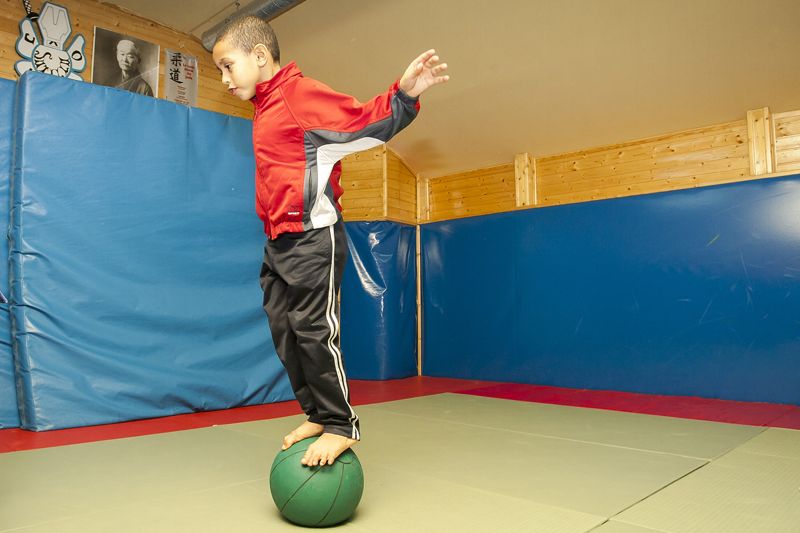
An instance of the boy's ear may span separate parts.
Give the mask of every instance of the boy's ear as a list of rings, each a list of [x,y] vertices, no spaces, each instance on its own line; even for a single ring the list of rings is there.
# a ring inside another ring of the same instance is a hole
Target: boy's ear
[[[263,67],[267,65],[271,60],[271,54],[265,45],[259,43],[253,48],[253,52],[256,57],[258,66]]]

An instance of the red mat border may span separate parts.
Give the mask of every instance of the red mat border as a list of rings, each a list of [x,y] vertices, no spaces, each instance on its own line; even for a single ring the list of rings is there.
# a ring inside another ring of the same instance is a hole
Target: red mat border
[[[350,380],[350,386],[353,405],[364,405],[450,392],[502,399],[601,409],[691,419],[800,430],[800,407],[795,405],[742,402],[691,397],[654,395],[611,391],[600,391],[520,384],[426,377],[415,377],[406,379],[383,381]],[[301,413],[296,401],[285,402],[111,424],[42,432],[33,432],[17,429],[0,430],[0,453],[12,452],[193,429],[296,415]]]
[[[800,430],[800,407],[794,405],[733,401],[695,397],[657,395],[637,393],[564,388],[524,384],[504,383],[456,392],[465,394],[503,399],[619,411],[644,414],[757,426],[777,427]]]
[[[20,451],[147,435],[252,421],[271,419],[302,414],[296,401],[283,402],[213,411],[185,414],[159,418],[41,432],[35,432],[18,429],[0,430],[0,453]],[[375,381],[349,380],[352,405],[360,405],[385,402],[485,386],[496,382],[442,378],[413,377],[399,380]]]

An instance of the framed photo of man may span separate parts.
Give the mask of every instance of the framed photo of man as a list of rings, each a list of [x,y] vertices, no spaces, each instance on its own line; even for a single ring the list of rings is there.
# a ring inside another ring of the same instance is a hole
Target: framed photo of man
[[[149,96],[158,96],[159,63],[160,46],[134,37],[95,27],[94,34],[92,82],[97,84],[114,87]]]

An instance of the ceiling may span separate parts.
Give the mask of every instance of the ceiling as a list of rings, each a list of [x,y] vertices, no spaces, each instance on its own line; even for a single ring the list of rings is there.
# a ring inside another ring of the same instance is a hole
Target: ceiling
[[[272,22],[280,41],[284,63],[294,59],[307,76],[318,78],[335,89],[365,100],[387,88],[418,53],[434,46],[450,67],[451,81],[423,95],[419,119],[389,143],[415,171],[427,177],[512,162],[516,153],[528,152],[535,156],[555,154],[745,118],[746,110],[767,106],[774,112],[800,109],[800,2],[794,0],[505,0],[494,2],[471,0],[307,0]],[[194,0],[188,10],[183,3],[155,0],[113,0],[126,9],[197,37],[237,9],[234,3],[223,0]]]

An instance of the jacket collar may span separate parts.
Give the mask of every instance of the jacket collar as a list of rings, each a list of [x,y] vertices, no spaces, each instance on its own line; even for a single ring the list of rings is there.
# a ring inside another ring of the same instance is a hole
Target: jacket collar
[[[291,79],[302,75],[294,60],[277,71],[272,78],[260,83],[256,86],[256,91],[252,101],[257,106],[262,102],[266,101],[269,97],[277,88]]]

